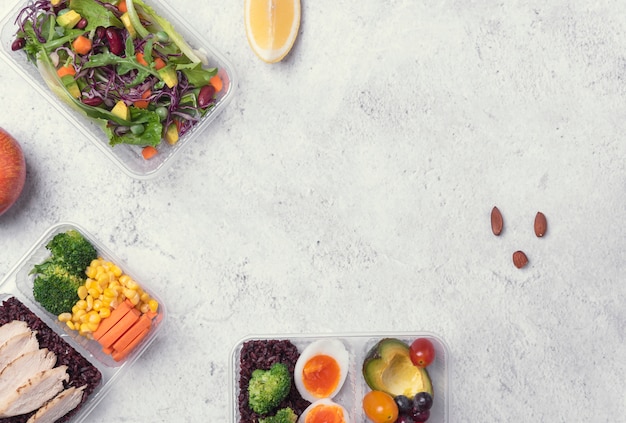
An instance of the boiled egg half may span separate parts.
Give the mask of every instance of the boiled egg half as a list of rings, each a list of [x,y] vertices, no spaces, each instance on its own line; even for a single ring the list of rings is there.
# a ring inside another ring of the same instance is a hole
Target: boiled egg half
[[[342,387],[348,373],[349,355],[343,343],[336,339],[320,339],[309,344],[301,353],[295,365],[294,374],[294,381],[297,389],[302,397],[312,403],[323,398],[333,398]]]
[[[350,422],[347,410],[342,406],[327,398],[326,398],[315,401],[307,407],[298,419],[298,423],[346,423]]]

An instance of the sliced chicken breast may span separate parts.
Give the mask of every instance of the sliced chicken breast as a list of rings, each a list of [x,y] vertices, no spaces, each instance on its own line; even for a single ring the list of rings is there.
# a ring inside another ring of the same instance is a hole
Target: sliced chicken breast
[[[11,393],[6,403],[2,402],[0,406],[0,418],[11,417],[31,412],[39,408],[48,401],[56,396],[64,387],[64,382],[68,382],[67,366],[60,366],[55,368],[49,369],[38,373]]]
[[[42,406],[34,415],[30,417],[27,423],[53,423],[68,413],[79,405],[83,396],[83,390],[85,389],[86,385],[79,388],[71,387],[62,391],[54,398]]]
[[[39,349],[39,344],[35,332],[29,331],[14,336],[9,339],[3,344],[0,345],[0,372],[11,362],[24,353],[35,351]]]
[[[37,374],[46,370],[52,369],[56,363],[56,355],[47,349],[41,349],[34,351],[25,353],[9,363],[0,373],[0,409],[5,405],[13,393],[21,386]]]
[[[30,332],[30,329],[24,321],[14,320],[4,325],[0,326],[0,345],[2,344],[12,337],[21,333],[25,333]]]

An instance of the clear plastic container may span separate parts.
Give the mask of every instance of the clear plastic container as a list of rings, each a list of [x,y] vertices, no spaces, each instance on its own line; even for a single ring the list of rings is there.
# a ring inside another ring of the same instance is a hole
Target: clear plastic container
[[[362,401],[364,396],[370,389],[363,378],[362,371],[363,362],[367,354],[376,343],[385,338],[394,338],[404,341],[408,346],[415,338],[424,337],[430,339],[435,348],[436,354],[435,360],[427,369],[433,385],[434,399],[430,417],[428,423],[448,423],[449,395],[449,353],[445,342],[439,337],[432,333],[422,332],[404,333],[326,334],[317,334],[305,335],[297,334],[249,336],[239,341],[233,349],[230,359],[230,367],[232,372],[231,383],[231,421],[235,423],[241,423],[239,408],[239,401],[240,389],[239,385],[241,368],[240,363],[241,352],[244,342],[258,340],[289,340],[296,346],[301,354],[306,346],[319,339],[338,339],[344,344],[349,354],[349,367],[345,383],[333,400],[347,409],[352,422],[370,422],[363,412]]]
[[[149,179],[155,177],[168,167],[187,145],[196,143],[206,129],[223,110],[232,98],[237,82],[232,65],[226,58],[185,22],[164,0],[150,0],[146,1],[160,16],[168,20],[192,47],[208,59],[208,67],[217,67],[225,86],[219,94],[215,106],[206,113],[198,123],[173,146],[164,141],[158,146],[159,154],[149,160],[142,158],[140,147],[123,144],[110,147],[108,139],[100,127],[82,113],[71,108],[57,97],[50,90],[40,75],[35,64],[29,61],[23,51],[12,52],[11,46],[18,28],[14,21],[20,11],[29,1],[19,0],[9,12],[0,22],[0,37],[1,43],[0,56],[57,109],[60,114],[69,120],[110,159],[114,161],[128,176],[138,179]],[[72,142],[81,142],[80,137],[72,136]],[[210,142],[208,135],[203,142]]]
[[[0,304],[14,296],[49,327],[100,371],[102,375],[101,383],[94,391],[71,421],[76,422],[82,422],[107,393],[118,378],[139,358],[161,333],[166,320],[167,314],[166,308],[163,302],[143,279],[83,228],[75,224],[62,222],[51,227],[42,235],[22,258],[8,273],[0,284]],[[152,325],[150,331],[140,344],[136,346],[128,356],[118,362],[109,355],[104,353],[100,344],[81,335],[76,331],[71,330],[54,315],[42,308],[33,298],[33,287],[34,275],[29,275],[34,265],[38,264],[50,256],[50,252],[44,246],[57,234],[72,229],[76,230],[94,245],[100,256],[118,265],[124,273],[130,276],[153,298],[159,302],[158,314],[152,321]]]

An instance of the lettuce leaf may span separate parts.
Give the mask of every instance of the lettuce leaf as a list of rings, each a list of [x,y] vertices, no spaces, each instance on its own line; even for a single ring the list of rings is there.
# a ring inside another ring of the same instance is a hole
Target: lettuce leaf
[[[124,27],[123,23],[108,9],[94,0],[70,0],[70,5],[69,7],[79,13],[82,17],[86,19],[88,23],[85,30],[90,31],[97,28],[99,26],[106,28],[112,26],[120,28]]]

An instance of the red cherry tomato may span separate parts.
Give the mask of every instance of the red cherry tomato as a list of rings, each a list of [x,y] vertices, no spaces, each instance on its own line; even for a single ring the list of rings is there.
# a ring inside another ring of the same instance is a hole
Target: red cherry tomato
[[[378,391],[371,391],[366,394],[363,399],[363,408],[365,413],[370,420],[375,423],[392,423],[396,421],[398,417],[398,407],[392,396],[382,391]]]
[[[435,349],[432,343],[429,339],[425,338],[417,338],[410,346],[410,357],[413,364],[419,367],[427,367],[434,361],[435,357]]]

